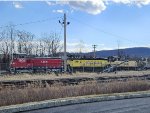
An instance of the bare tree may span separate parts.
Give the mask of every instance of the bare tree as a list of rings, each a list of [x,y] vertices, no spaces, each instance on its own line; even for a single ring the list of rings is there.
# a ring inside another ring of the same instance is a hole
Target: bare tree
[[[49,57],[52,53],[51,54],[52,46],[52,40],[50,36],[48,34],[44,33],[42,36],[42,39],[41,40],[43,41],[45,48],[46,53],[47,51],[47,53]]]
[[[40,54],[40,56],[44,56],[45,54],[45,50],[44,41],[43,43],[42,38],[39,42]]]
[[[32,33],[24,31],[16,30],[12,24],[10,24],[4,29],[0,30],[0,52],[6,56],[9,55],[7,56],[11,55],[12,56],[11,59],[13,58],[13,55],[12,54],[16,52],[23,53],[25,53],[29,55],[37,55],[44,56],[46,55],[51,56],[55,56],[62,50],[62,46],[60,42],[60,35],[57,33],[43,34],[41,39],[37,41],[33,40],[34,39],[34,35]]]
[[[40,54],[39,50],[40,48],[38,47],[40,47],[38,42],[36,41],[33,45],[34,50],[33,48],[34,51],[34,55],[37,56],[38,56],[39,52]]]
[[[32,40],[33,42],[34,35],[31,33],[24,31],[17,31],[18,39],[18,52],[21,53],[25,53],[29,55],[33,54],[32,53],[33,45]]]
[[[49,34],[43,34],[42,37],[43,43],[44,41],[45,51],[47,52],[48,56],[56,56],[58,52],[60,52],[62,50],[62,46],[60,42],[60,35],[57,33],[53,33]]]
[[[9,55],[14,56],[12,55],[14,52],[14,47],[16,35],[16,33],[15,35],[16,31],[13,24],[10,24],[6,26],[0,31],[0,51],[4,56],[5,58],[4,59],[8,60],[9,57],[10,59]],[[12,56],[11,60],[13,58]]]

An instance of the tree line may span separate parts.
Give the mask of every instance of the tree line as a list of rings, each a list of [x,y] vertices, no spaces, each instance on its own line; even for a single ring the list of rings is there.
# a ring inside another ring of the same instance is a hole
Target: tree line
[[[30,56],[58,56],[61,51],[62,51],[63,46],[60,39],[61,38],[60,34],[55,32],[47,33],[43,33],[41,36],[41,38],[37,38],[33,33],[23,30],[17,30],[14,25],[10,24],[11,25],[7,25],[7,26],[0,29],[0,46],[1,62],[6,62],[10,60],[13,53],[22,53],[26,54]]]

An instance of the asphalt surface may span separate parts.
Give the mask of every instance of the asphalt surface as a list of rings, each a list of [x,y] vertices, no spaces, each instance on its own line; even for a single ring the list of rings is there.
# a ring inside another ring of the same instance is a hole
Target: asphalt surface
[[[51,108],[37,110],[25,112],[21,112],[24,113],[150,113],[150,97],[146,98],[142,98],[128,99],[121,100],[107,101],[91,103],[80,104],[64,106]]]

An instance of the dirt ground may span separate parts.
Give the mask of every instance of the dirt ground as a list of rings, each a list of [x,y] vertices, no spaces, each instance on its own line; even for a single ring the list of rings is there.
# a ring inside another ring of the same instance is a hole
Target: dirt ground
[[[59,74],[57,75],[53,73],[49,74],[44,73],[32,74],[25,73],[13,75],[0,75],[0,81],[6,81],[21,80],[35,80],[50,79],[66,78],[82,77],[86,77],[90,78],[95,77],[111,77],[118,76],[116,77],[124,76],[122,77],[129,76],[139,76],[147,74],[150,74],[150,70],[146,70],[148,71],[119,71],[115,73],[116,72],[108,73],[83,73],[79,72],[71,74]]]

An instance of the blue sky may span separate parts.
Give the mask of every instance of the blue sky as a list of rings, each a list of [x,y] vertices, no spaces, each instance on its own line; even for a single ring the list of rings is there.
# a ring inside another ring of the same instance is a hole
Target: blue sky
[[[94,44],[98,45],[97,50],[113,49],[117,48],[119,43],[120,48],[137,47],[150,47],[150,0],[145,0],[137,2],[129,0],[110,0],[112,1],[102,0],[89,1],[83,0],[85,1],[67,1],[63,2],[59,1],[52,1],[47,2],[43,1],[35,2],[37,1],[30,1],[14,2],[10,1],[4,2],[0,1],[0,26],[4,26],[10,23],[16,24],[20,24],[30,22],[36,22],[36,23],[21,25],[14,28],[21,30],[25,30],[32,33],[36,35],[37,39],[40,38],[42,33],[46,33],[57,32],[61,34],[61,39],[63,42],[63,28],[58,22],[58,20],[62,20],[64,11],[67,13],[67,20],[71,23],[67,27],[67,51],[74,51],[79,52],[80,48],[82,52],[92,51],[92,45]],[[39,23],[35,21],[41,20]]]

